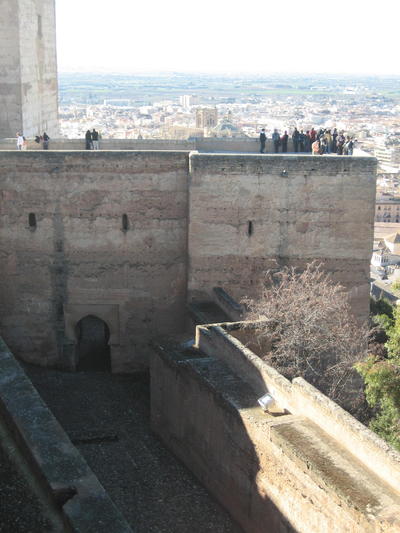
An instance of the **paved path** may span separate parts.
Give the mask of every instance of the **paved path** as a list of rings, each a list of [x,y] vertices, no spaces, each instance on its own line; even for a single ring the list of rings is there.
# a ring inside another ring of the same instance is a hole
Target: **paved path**
[[[26,370],[42,397],[71,438],[136,533],[240,533],[240,529],[233,523],[229,516],[215,501],[184,466],[168,451],[149,429],[149,386],[144,376],[117,376],[101,372],[91,373],[87,372],[67,373],[27,366]]]

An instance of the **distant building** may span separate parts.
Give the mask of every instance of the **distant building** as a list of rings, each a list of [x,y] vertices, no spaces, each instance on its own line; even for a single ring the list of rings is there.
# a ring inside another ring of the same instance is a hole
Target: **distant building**
[[[163,132],[164,134],[164,138],[178,140],[186,140],[190,138],[199,138],[204,137],[204,130],[201,128],[196,128],[187,126],[179,125],[172,125],[165,128]]]
[[[390,265],[400,265],[400,235],[399,231],[394,233],[386,236],[381,240],[378,243],[376,247],[374,247],[371,263],[373,266],[386,269]]]
[[[213,128],[217,125],[218,121],[218,113],[216,108],[201,108],[196,110],[196,128]]]
[[[400,196],[395,196],[391,194],[387,193],[383,193],[376,198],[375,218],[375,222],[385,222],[392,223],[390,222],[400,223]]]
[[[185,108],[189,108],[190,106],[195,105],[199,103],[199,97],[198,99],[197,95],[183,95],[179,97],[180,105]]]
[[[390,169],[398,167],[400,164],[400,147],[396,145],[395,146],[391,146],[387,144],[385,138],[380,138],[382,139],[378,139],[374,147],[374,155],[378,160],[381,167]]]

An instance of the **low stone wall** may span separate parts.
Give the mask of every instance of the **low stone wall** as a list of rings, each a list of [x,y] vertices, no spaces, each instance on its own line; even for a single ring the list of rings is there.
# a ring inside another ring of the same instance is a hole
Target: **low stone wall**
[[[215,302],[226,314],[231,320],[237,321],[242,319],[244,313],[244,309],[242,305],[238,304],[229,294],[220,287],[213,287],[213,297]]]
[[[400,455],[365,427],[299,377],[291,383],[230,335],[227,330],[238,326],[231,324],[223,326],[202,326],[197,328],[198,353],[161,348],[151,361],[151,416],[153,429],[173,451],[196,475],[230,512],[246,531],[256,533],[268,531],[316,533],[334,532],[371,533],[400,531]],[[257,403],[257,398],[267,391],[274,395],[284,414],[274,416],[263,412]]]
[[[235,152],[258,153],[260,149],[260,145],[257,138],[199,138],[191,140],[157,139],[100,139],[100,150],[176,150],[208,152]],[[50,139],[49,150],[85,150],[85,139],[61,139]],[[16,150],[16,139],[0,139],[0,150]],[[32,139],[28,139],[27,150],[42,150],[42,145],[37,143]],[[272,141],[268,140],[266,144],[265,153],[273,153],[274,149]],[[288,146],[289,152],[293,149],[291,141]]]
[[[282,408],[295,415],[306,416],[319,426],[328,434],[336,439],[352,453],[357,449],[357,458],[364,463],[367,468],[372,469],[377,476],[383,476],[386,483],[390,484],[395,490],[400,490],[400,454],[357,420],[301,377],[297,377],[291,382],[257,356],[237,339],[229,334],[229,330],[238,327],[234,324],[227,324],[226,328],[217,325],[201,326],[196,327],[196,344],[206,355],[213,355],[222,360],[237,374],[241,376],[253,389],[258,396],[269,392]]]
[[[32,474],[43,487],[64,521],[67,532],[85,533],[91,531],[98,533],[133,533],[130,528],[78,451],[72,444],[66,434],[47,407],[1,338],[0,339],[0,424],[9,434],[31,467]],[[76,490],[75,494],[63,504],[60,500],[62,493]]]

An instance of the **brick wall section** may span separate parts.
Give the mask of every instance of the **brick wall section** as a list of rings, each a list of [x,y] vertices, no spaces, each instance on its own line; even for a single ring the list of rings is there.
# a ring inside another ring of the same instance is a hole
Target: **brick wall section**
[[[66,309],[77,320],[88,314],[94,314],[93,305],[98,306],[101,313],[108,313],[117,331],[110,342],[114,345],[113,371],[139,370],[147,367],[148,341],[157,333],[177,332],[183,328],[186,293],[187,228],[187,180],[188,157],[186,153],[151,152],[27,153],[7,153],[0,160],[1,203],[0,208],[0,243],[1,265],[0,290],[2,304],[0,314],[1,332],[16,354],[28,361],[65,367],[71,367],[69,351],[74,339],[74,323],[66,333],[64,313]],[[38,228],[29,228],[28,213],[35,213]],[[122,214],[128,215],[129,229],[122,232]]]
[[[261,275],[265,270],[288,264],[301,266],[314,259],[323,262],[336,279],[350,288],[354,308],[360,316],[366,316],[369,290],[369,264],[372,251],[375,190],[376,159],[367,157],[347,158],[338,156],[324,157],[294,155],[276,156],[205,154],[192,153],[190,157],[191,186],[190,191],[189,251],[190,258],[189,287],[191,295],[218,286],[225,288],[236,298],[257,294]]]

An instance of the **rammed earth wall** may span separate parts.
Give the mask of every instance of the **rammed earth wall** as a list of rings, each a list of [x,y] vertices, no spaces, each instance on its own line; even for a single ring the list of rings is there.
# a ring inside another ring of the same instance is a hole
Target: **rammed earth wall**
[[[349,287],[354,308],[361,318],[368,314],[369,270],[373,231],[376,159],[367,157],[316,157],[305,155],[203,154],[186,151],[124,151],[31,152],[0,151],[0,293],[2,304],[0,311],[0,331],[17,356],[39,364],[75,368],[76,323],[86,315],[96,315],[109,325],[112,369],[119,373],[148,367],[148,343],[157,334],[176,333],[184,329],[185,305],[188,299],[210,292],[216,285],[224,288],[237,299],[247,294],[256,295],[265,270],[288,264],[301,266],[313,259],[323,261],[335,278]]]

